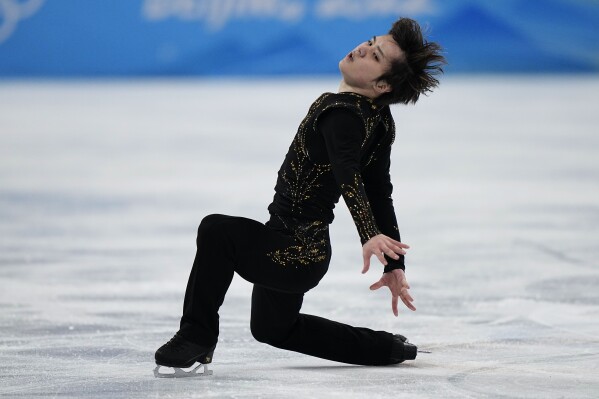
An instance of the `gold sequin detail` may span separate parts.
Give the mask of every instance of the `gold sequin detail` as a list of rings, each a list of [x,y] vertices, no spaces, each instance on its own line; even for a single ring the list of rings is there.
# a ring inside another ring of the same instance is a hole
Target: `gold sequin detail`
[[[290,170],[282,171],[280,176],[284,184],[284,195],[291,200],[291,212],[295,215],[302,215],[303,209],[302,204],[311,198],[315,189],[322,187],[320,176],[330,172],[332,168],[330,164],[317,164],[311,160],[306,144],[306,136],[311,131],[317,131],[316,127],[318,116],[330,108],[337,107],[351,108],[364,122],[365,136],[360,147],[365,145],[374,132],[381,119],[380,113],[375,113],[369,116],[365,115],[363,109],[364,101],[372,105],[372,100],[354,93],[344,93],[345,95],[357,97],[356,103],[337,101],[326,104],[323,108],[323,104],[333,93],[325,93],[314,102],[299,127],[291,147],[291,158],[289,162]],[[374,152],[370,156],[369,163],[374,156]],[[388,120],[384,120],[385,126],[390,122]],[[312,122],[312,127],[308,124]]]
[[[391,138],[390,147],[394,143],[395,137],[395,125],[393,120],[389,114],[384,116],[381,120],[385,129],[386,135],[391,133]],[[377,159],[378,150],[380,146],[385,140],[379,140],[376,146],[370,155],[364,166],[367,166]]]
[[[302,203],[310,198],[314,189],[323,186],[319,181],[319,177],[331,170],[331,165],[321,165],[310,163],[306,152],[300,150],[300,145],[299,141],[300,135],[298,135],[296,140],[294,140],[293,144],[295,159],[290,161],[291,177],[287,171],[283,171],[281,175],[282,180],[286,183],[286,194],[291,200],[291,209],[294,214],[302,215]]]
[[[331,176],[332,168],[331,163],[321,164],[310,157],[307,140],[318,131],[317,124],[319,116],[331,108],[348,108],[363,121],[364,135],[361,145],[362,151],[367,148],[378,126],[383,123],[386,135],[391,133],[394,141],[394,131],[393,120],[389,111],[378,112],[372,101],[366,97],[353,93],[345,93],[341,96],[331,93],[324,93],[311,106],[306,116],[302,121],[295,136],[286,159],[286,166],[281,168],[279,175],[281,184],[277,183],[277,196],[286,203],[285,214],[301,217],[307,213],[314,218],[314,196],[325,184],[330,184],[334,181]],[[326,256],[327,241],[320,235],[315,233],[317,225],[311,225],[310,233],[296,233],[298,244],[268,253],[274,261],[282,265],[296,264],[308,264],[324,260]],[[352,215],[361,239],[367,240],[379,232],[360,178],[358,173],[353,184],[342,184],[340,188]],[[362,168],[375,160],[382,140],[364,156]],[[322,215],[328,219],[328,212]]]
[[[328,231],[328,224],[318,221],[304,223],[295,225],[292,228],[294,237],[299,243],[299,245],[293,245],[283,249],[277,249],[266,254],[275,262],[282,266],[299,265],[308,265],[326,260],[328,243],[325,233]],[[284,221],[279,218],[287,228],[288,228]]]
[[[380,233],[370,210],[370,205],[365,195],[360,192],[360,189],[364,190],[359,174],[355,173],[353,184],[342,184],[341,189],[347,205],[349,209],[359,233],[361,240],[366,241]]]
[[[365,134],[361,147],[365,145],[374,132],[381,119],[381,115],[377,112],[369,116],[365,115],[363,111],[363,101],[371,104],[373,109],[376,109],[376,106],[372,105],[372,101],[366,97],[353,93],[343,93],[347,95],[359,98],[358,99],[355,105],[347,102],[338,101],[330,103],[321,110],[322,113],[331,108],[340,107],[352,109],[362,120],[364,124]],[[318,105],[331,93],[326,93],[317,100]],[[317,120],[315,118],[313,127],[315,131],[317,130],[316,123],[317,125]]]
[[[306,144],[306,136],[308,132],[307,125],[308,121],[311,120],[314,114],[320,107],[322,102],[327,96],[322,94],[313,104],[310,108],[308,113],[301,123],[295,136],[291,146],[293,159],[290,161],[291,175],[284,170],[280,176],[285,184],[285,195],[291,199],[291,211],[297,215],[302,215],[302,203],[311,198],[313,190],[322,186],[319,180],[322,175],[331,171],[331,164],[323,165],[314,163],[310,160]]]

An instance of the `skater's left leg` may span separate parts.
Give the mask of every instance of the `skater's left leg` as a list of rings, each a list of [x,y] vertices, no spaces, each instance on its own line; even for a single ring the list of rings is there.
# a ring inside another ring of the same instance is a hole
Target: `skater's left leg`
[[[330,360],[353,364],[366,365],[386,365],[398,362],[393,358],[394,346],[401,345],[395,341],[393,334],[383,331],[375,331],[367,328],[355,327],[316,316],[299,313],[303,300],[303,294],[293,294],[276,291],[255,285],[253,290],[252,299],[251,332],[257,340],[279,348],[293,351]]]
[[[247,281],[287,292],[303,293],[315,286],[326,272],[330,256],[330,247],[328,243],[328,225],[314,233],[318,242],[314,243],[303,241],[283,230],[248,218],[216,214],[205,216],[198,229],[196,255],[186,290],[179,334],[190,341],[210,348],[217,343],[219,332],[219,309],[222,304],[235,272]]]
[[[235,272],[248,281],[289,292],[303,293],[314,287],[326,272],[330,256],[330,248],[327,225],[320,222],[308,222],[298,227],[299,233],[295,234],[287,228],[284,222],[277,219],[266,224],[247,218],[216,214],[205,216],[198,229],[196,256],[188,282],[179,330],[173,339],[157,350],[155,357],[157,362],[164,365],[182,365],[198,360],[204,363],[211,361],[219,333],[219,311]]]

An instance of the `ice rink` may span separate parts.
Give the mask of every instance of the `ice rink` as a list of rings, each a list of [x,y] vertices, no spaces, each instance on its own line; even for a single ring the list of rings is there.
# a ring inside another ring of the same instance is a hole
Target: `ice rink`
[[[389,292],[368,290],[383,268],[378,265],[362,276],[361,242],[342,199],[331,227],[333,254],[330,271],[318,287],[306,294],[303,311],[355,325],[401,333],[424,350],[415,361],[391,367],[350,366],[276,349],[254,341],[249,330],[251,285],[236,276],[221,311],[221,335],[214,359],[212,377],[168,380],[153,378],[153,352],[177,331],[185,286],[195,252],[196,228],[205,214],[222,213],[266,221],[278,170],[298,125],[312,101],[325,91],[337,91],[337,79],[260,80],[0,81],[0,396],[18,398],[227,398],[599,398],[599,78],[593,76],[446,77],[438,91],[415,106],[393,107],[398,132],[391,161],[395,205],[403,241],[411,245],[406,269],[417,312],[402,308],[398,319],[392,315]]]

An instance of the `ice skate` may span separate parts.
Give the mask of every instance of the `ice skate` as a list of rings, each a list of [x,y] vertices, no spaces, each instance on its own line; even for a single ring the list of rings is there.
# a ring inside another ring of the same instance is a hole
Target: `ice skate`
[[[173,338],[157,350],[155,355],[156,367],[154,370],[154,376],[158,378],[172,378],[199,377],[212,375],[213,371],[208,369],[208,364],[211,363],[215,346],[208,347],[193,343],[176,334]]]
[[[403,362],[406,360],[413,360],[416,358],[418,350],[416,346],[410,343],[406,337],[399,334],[395,334],[393,338],[392,351],[390,361],[391,364],[398,364]]]
[[[197,362],[189,368],[170,367],[159,365],[157,364],[154,370],[154,376],[157,378],[177,378],[200,377],[209,376],[213,374],[213,371],[208,369],[208,365]]]
[[[406,337],[400,334],[395,334],[393,335],[404,343],[406,343],[412,345]],[[433,353],[429,350],[417,349],[417,353]]]

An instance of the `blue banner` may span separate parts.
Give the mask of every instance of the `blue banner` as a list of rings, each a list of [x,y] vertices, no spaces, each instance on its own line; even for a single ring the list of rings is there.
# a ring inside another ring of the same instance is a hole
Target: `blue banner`
[[[246,75],[328,74],[337,72],[337,62],[359,43],[376,34],[384,34],[399,16],[412,17],[428,28],[428,38],[443,44],[449,63],[447,72],[599,72],[599,1],[591,0],[312,0],[0,0],[0,76],[11,77]]]

